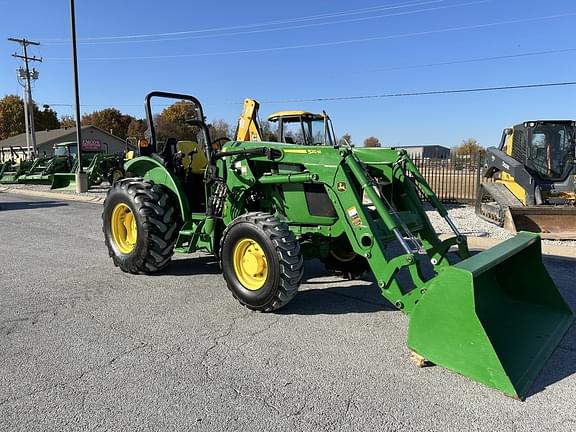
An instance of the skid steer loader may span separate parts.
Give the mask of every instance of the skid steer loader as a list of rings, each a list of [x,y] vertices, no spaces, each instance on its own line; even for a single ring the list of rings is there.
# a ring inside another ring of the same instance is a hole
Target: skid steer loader
[[[573,314],[561,296],[542,263],[539,235],[523,232],[489,250],[470,256],[466,241],[405,151],[386,148],[351,148],[347,146],[296,145],[276,142],[229,141],[219,150],[213,151],[201,103],[192,96],[152,91],[144,100],[149,123],[148,142],[141,142],[140,156],[124,164],[129,177],[114,183],[105,200],[102,217],[105,242],[113,263],[123,271],[136,274],[156,272],[168,266],[173,253],[203,251],[218,257],[229,291],[243,305],[255,311],[270,312],[283,307],[295,297],[303,275],[303,261],[328,255],[332,249],[347,250],[365,258],[384,297],[409,317],[408,346],[416,355],[519,399],[524,398],[535,378],[573,321]],[[162,149],[157,148],[161,132],[150,105],[160,97],[186,101],[190,114],[184,123],[199,135],[184,142],[168,137]],[[427,216],[417,192],[423,193],[455,233],[450,239],[440,240]],[[448,256],[451,248],[457,249],[458,257]],[[364,191],[370,202],[362,200]]]
[[[521,230],[540,233],[542,238],[555,239],[576,239],[576,122],[569,120],[539,120],[525,122],[504,130],[500,146],[487,148],[485,178],[494,181],[483,183],[479,188],[476,203],[476,214],[482,218],[514,232]]]

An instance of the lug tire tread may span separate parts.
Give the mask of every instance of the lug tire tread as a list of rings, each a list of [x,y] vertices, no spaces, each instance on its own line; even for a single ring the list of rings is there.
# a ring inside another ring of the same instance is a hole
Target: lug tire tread
[[[133,204],[141,222],[139,229],[138,236],[143,238],[145,242],[138,242],[136,246],[137,250],[133,252],[134,256],[128,260],[118,256],[106,231],[106,224],[110,222],[106,220],[106,209],[103,213],[103,229],[109,254],[113,261],[115,266],[120,267],[123,271],[134,274],[151,273],[160,271],[169,263],[174,252],[174,248],[178,233],[177,229],[178,225],[175,209],[171,202],[169,195],[164,191],[162,187],[142,178],[126,178],[119,180],[112,185],[104,203],[105,210],[111,196],[116,193],[124,194]]]
[[[280,221],[271,214],[262,212],[251,212],[244,215],[239,216],[226,227],[220,241],[220,251],[222,251],[222,247],[228,233],[235,226],[240,223],[247,223],[255,225],[264,231],[274,246],[278,254],[280,267],[280,282],[277,290],[274,296],[266,305],[257,307],[251,306],[240,299],[228,283],[228,287],[234,297],[247,308],[263,312],[270,312],[278,309],[284,306],[288,303],[296,296],[303,274],[303,258],[300,249],[300,245],[286,223]],[[220,264],[222,267],[222,258],[220,258]]]

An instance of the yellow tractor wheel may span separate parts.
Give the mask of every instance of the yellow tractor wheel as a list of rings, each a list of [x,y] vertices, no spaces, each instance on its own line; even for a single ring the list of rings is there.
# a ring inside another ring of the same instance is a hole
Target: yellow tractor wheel
[[[220,256],[222,271],[228,287],[232,293],[239,301],[250,309],[262,311],[270,311],[278,309],[286,304],[295,296],[302,277],[303,269],[303,260],[298,242],[286,224],[277,220],[274,216],[266,213],[248,213],[237,218],[229,224],[222,236],[220,244]]]
[[[119,267],[124,271],[132,273],[150,273],[158,271],[165,267],[171,259],[178,232],[177,214],[169,196],[161,187],[150,182],[139,178],[120,179],[113,184],[107,195],[102,216],[106,245],[115,265]]]
[[[138,235],[137,223],[134,214],[128,205],[121,202],[114,207],[112,211],[110,225],[111,225],[112,239],[119,252],[123,254],[129,254],[134,250]]]

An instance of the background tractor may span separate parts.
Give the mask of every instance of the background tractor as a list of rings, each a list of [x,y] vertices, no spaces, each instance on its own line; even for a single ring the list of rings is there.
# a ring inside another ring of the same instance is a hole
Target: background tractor
[[[325,111],[321,113],[315,113],[299,110],[294,110],[290,111],[282,111],[271,114],[267,119],[276,125],[277,142],[306,145],[327,145],[334,146],[336,142],[331,119]],[[260,104],[254,99],[247,98],[244,102],[243,110],[237,124],[235,139],[238,141],[263,141],[261,128],[258,116]]]
[[[485,177],[494,181],[481,184],[476,203],[476,213],[485,220],[504,227],[513,232],[522,230],[540,233],[543,238],[562,239],[576,239],[576,122],[569,120],[540,120],[525,122],[503,130],[500,146],[487,148]]]
[[[84,149],[82,153],[82,161],[84,172],[86,172],[89,187],[100,184],[106,180],[111,184],[119,179],[124,177],[123,162],[123,156],[120,154],[109,154],[106,147],[105,151],[91,151]],[[55,145],[54,150],[55,157],[66,157],[70,162],[68,170],[54,174],[50,179],[51,189],[72,188],[76,188],[76,178],[75,174],[78,169],[77,142],[68,142]]]
[[[365,260],[383,296],[409,317],[408,346],[420,360],[424,358],[519,399],[524,397],[538,373],[571,324],[574,317],[542,264],[539,236],[525,232],[491,249],[470,257],[466,241],[404,150],[355,148],[346,146],[289,144],[282,142],[229,141],[214,151],[201,103],[192,96],[152,91],[145,99],[149,125],[148,142],[141,142],[140,156],[124,164],[128,177],[113,184],[105,200],[102,217],[105,242],[114,264],[124,271],[137,274],[157,272],[167,267],[174,253],[208,252],[218,258],[228,289],[241,304],[255,311],[270,312],[287,305],[296,294],[303,276],[304,260],[351,252]],[[157,123],[152,101],[166,98],[179,99],[181,113],[170,127]],[[455,235],[441,242],[427,216],[418,194],[422,194],[449,224]],[[457,255],[448,254],[451,247],[457,248]]]

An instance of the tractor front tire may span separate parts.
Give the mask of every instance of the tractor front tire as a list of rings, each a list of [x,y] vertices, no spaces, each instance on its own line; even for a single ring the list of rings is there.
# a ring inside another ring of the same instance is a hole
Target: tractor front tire
[[[115,265],[124,271],[135,274],[156,272],[164,268],[170,262],[178,233],[178,215],[169,195],[161,186],[140,178],[128,178],[117,181],[113,184],[106,197],[102,216],[103,220],[103,229],[106,245]]]
[[[223,273],[229,289],[238,301],[250,309],[264,312],[268,312],[281,308],[296,296],[303,273],[303,260],[298,241],[285,223],[279,221],[273,216],[267,213],[255,212],[240,216],[231,222],[223,233],[220,244],[220,260]]]

